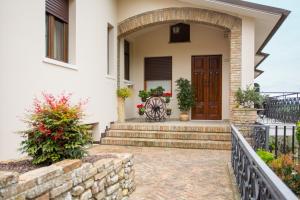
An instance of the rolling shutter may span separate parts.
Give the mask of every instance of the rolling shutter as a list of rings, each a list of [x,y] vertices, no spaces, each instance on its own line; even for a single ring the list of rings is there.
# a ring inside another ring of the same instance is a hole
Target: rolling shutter
[[[145,58],[145,81],[152,80],[172,80],[172,58],[171,56],[169,57],[157,57]]]
[[[46,0],[46,12],[47,12],[58,18],[63,21],[67,23],[68,23],[69,15],[68,8],[69,10],[68,1],[69,0]]]

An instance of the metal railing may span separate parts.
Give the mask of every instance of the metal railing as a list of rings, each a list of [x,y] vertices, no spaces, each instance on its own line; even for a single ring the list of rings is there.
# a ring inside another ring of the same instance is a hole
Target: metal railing
[[[295,200],[299,199],[296,196],[281,180],[259,157],[254,150],[238,130],[234,125],[231,126],[232,138],[232,151],[231,162],[234,173],[241,197],[241,199],[246,200],[254,199],[283,200]]]
[[[263,107],[264,111],[263,114],[266,118],[273,119],[277,120],[284,123],[295,123],[300,120],[300,93],[298,92],[261,92],[262,95],[266,96],[266,98]]]

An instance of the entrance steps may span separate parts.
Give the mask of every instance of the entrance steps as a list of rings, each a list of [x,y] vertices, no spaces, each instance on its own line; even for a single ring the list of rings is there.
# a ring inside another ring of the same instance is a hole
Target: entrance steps
[[[125,123],[114,123],[107,132],[105,137],[101,139],[101,144],[108,145],[136,146],[145,147],[165,147],[176,148],[199,149],[231,150],[231,140],[230,127],[228,123],[221,122],[219,123],[207,123],[188,122],[186,123],[182,122],[144,123],[139,123],[127,122]]]

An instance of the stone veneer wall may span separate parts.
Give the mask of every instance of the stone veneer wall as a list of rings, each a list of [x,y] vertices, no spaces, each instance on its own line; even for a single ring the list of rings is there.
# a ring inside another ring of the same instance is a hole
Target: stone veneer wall
[[[81,160],[65,160],[47,167],[44,167],[21,174],[14,172],[8,172],[0,171],[0,199],[22,200],[29,199],[43,200],[52,199],[59,199],[63,200],[74,199],[87,200],[91,199],[104,200],[126,200],[130,194],[134,191],[135,187],[134,179],[133,158],[132,154],[111,154],[116,156],[116,158],[109,158],[101,159],[93,163],[82,163]]]
[[[139,14],[129,18],[119,23],[118,28],[118,37],[120,38],[146,27],[153,25],[170,22],[179,21],[187,21],[201,23],[226,28],[224,29],[230,30],[230,85],[229,102],[229,106],[231,113],[231,120],[233,117],[233,110],[235,106],[234,98],[234,94],[238,89],[241,85],[241,51],[242,43],[241,39],[242,29],[242,21],[240,18],[227,14],[206,9],[197,8],[189,7],[175,7],[173,8],[168,8],[156,10],[151,11]],[[118,74],[120,74],[120,66],[118,62]],[[118,75],[118,85],[120,81],[120,77]]]
[[[248,126],[250,125],[254,125],[257,119],[257,111],[256,109],[246,108],[234,108],[232,112],[232,123],[237,126],[244,136],[249,136],[251,129],[252,128]]]

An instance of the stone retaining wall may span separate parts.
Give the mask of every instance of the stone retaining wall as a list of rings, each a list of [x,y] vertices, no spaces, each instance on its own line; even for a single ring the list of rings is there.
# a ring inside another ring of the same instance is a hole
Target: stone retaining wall
[[[134,179],[133,158],[132,154],[113,154],[117,158],[109,158],[101,159],[93,163],[82,163],[81,160],[65,160],[47,167],[44,167],[21,174],[14,172],[10,172],[0,171],[0,199],[22,200],[29,199],[43,200],[54,199],[69,200],[67,199],[84,200],[94,199],[101,200],[126,200],[130,194],[134,191],[135,187]]]

